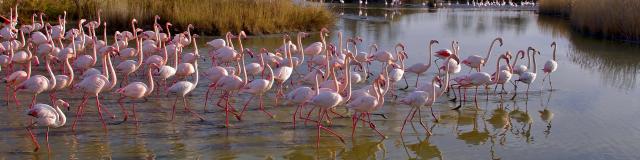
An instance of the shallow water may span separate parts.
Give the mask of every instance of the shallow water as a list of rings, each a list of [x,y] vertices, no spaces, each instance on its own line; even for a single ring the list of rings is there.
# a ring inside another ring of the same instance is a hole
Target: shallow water
[[[67,91],[60,96],[71,103],[72,111],[66,113],[69,118],[68,125],[51,130],[50,139],[52,150],[51,156],[58,159],[93,159],[97,158],[134,159],[160,158],[165,159],[267,159],[313,159],[317,158],[364,159],[405,159],[409,158],[432,159],[485,159],[494,158],[517,159],[639,159],[640,125],[634,117],[640,112],[638,81],[640,70],[640,48],[632,45],[591,39],[572,32],[564,20],[540,17],[533,11],[513,11],[457,9],[424,10],[420,9],[390,10],[374,8],[360,10],[354,7],[335,10],[341,15],[330,39],[336,39],[335,30],[343,31],[347,37],[362,36],[365,45],[358,46],[362,52],[370,43],[376,43],[390,52],[398,41],[406,44],[409,57],[407,65],[426,61],[428,40],[435,39],[441,42],[436,48],[449,48],[452,40],[460,41],[462,58],[474,54],[485,55],[491,40],[498,36],[505,38],[504,46],[495,48],[486,70],[492,71],[498,53],[512,52],[532,46],[541,50],[541,56],[537,56],[539,70],[551,56],[550,42],[558,42],[558,58],[559,68],[553,75],[554,91],[541,90],[541,73],[532,87],[527,98],[522,90],[525,86],[520,84],[518,97],[513,101],[508,99],[512,94],[505,95],[504,101],[492,93],[487,101],[484,90],[480,90],[478,102],[467,101],[460,111],[449,110],[457,105],[442,98],[433,106],[441,121],[435,122],[425,107],[421,114],[434,134],[428,137],[419,123],[408,124],[402,137],[399,133],[404,116],[409,112],[410,107],[392,102],[389,96],[383,109],[389,119],[372,116],[378,128],[389,138],[383,140],[367,127],[358,127],[356,137],[351,138],[351,118],[334,118],[332,128],[345,137],[346,145],[323,132],[320,148],[315,147],[316,129],[313,125],[305,126],[301,123],[293,130],[290,117],[295,108],[284,105],[273,107],[273,92],[265,98],[268,111],[276,114],[276,119],[270,119],[257,109],[257,102],[251,102],[250,110],[241,122],[231,118],[232,128],[224,128],[224,114],[218,107],[208,107],[213,113],[202,113],[206,81],[200,81],[200,85],[189,98],[191,108],[206,117],[206,122],[201,122],[182,110],[182,101],[178,102],[176,119],[169,122],[173,98],[155,95],[146,102],[134,101],[140,123],[138,127],[130,121],[120,125],[108,125],[108,133],[103,132],[93,100],[89,101],[86,113],[76,132],[71,131],[70,125],[75,118],[75,110],[82,98]],[[0,159],[48,159],[43,128],[35,129],[42,148],[39,152],[32,152],[33,146],[24,128],[29,118],[24,112],[26,105],[17,107],[12,103],[7,107],[3,102],[0,114]],[[283,42],[276,36],[266,37],[249,37],[244,46],[273,48]],[[116,123],[121,117],[115,94],[104,94],[103,105],[118,117],[107,121]],[[241,94],[234,102],[239,109],[250,96]],[[435,71],[432,67],[419,81],[429,81]],[[539,113],[545,109],[553,113],[553,119],[546,119]],[[416,74],[406,74],[410,84],[415,83]],[[312,33],[312,38],[305,40],[305,44],[318,40],[316,33]],[[28,103],[30,96],[20,95],[21,103]],[[201,70],[210,66],[210,61],[202,61]],[[46,94],[39,97],[39,102],[46,102]],[[210,104],[215,103],[219,94],[217,92]],[[398,91],[401,97],[408,92]],[[512,86],[507,86],[508,91],[513,91]],[[468,67],[460,73],[468,73]],[[361,88],[361,83],[353,88]],[[6,101],[4,94],[0,100]],[[404,82],[397,85],[403,88]]]

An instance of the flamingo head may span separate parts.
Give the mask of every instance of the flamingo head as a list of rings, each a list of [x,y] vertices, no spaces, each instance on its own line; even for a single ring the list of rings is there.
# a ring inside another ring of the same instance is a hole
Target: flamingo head
[[[246,50],[246,51],[250,56],[252,59],[254,56],[254,52],[249,48],[244,49]]]
[[[439,41],[435,40],[431,40],[430,43],[430,45],[435,44],[439,44]]]
[[[446,49],[444,49],[434,52],[436,53],[435,56],[442,58],[446,58],[452,55],[452,52],[450,50]]]
[[[28,110],[27,115],[34,117],[38,117],[38,113],[37,110],[33,109],[29,110],[29,112]]]
[[[309,36],[309,34],[305,32],[299,32],[299,34],[301,38],[305,38]]]
[[[67,110],[68,111],[70,110],[70,106],[69,103],[68,103],[61,99],[59,99],[56,101],[56,105],[65,107]]]

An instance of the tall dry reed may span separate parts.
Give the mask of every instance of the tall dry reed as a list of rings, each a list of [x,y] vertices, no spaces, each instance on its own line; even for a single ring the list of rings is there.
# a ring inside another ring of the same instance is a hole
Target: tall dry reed
[[[334,21],[334,15],[327,9],[321,6],[309,5],[293,2],[289,0],[165,0],[161,1],[157,0],[33,0],[29,1],[22,1],[19,8],[22,20],[29,21],[30,15],[35,12],[45,12],[48,16],[49,20],[53,20],[65,10],[69,13],[70,18],[76,20],[80,17],[90,19],[94,18],[98,9],[102,9],[102,17],[113,29],[127,29],[132,18],[136,18],[142,24],[150,25],[153,21],[153,16],[157,14],[162,17],[161,22],[170,21],[175,27],[183,28],[189,24],[194,24],[199,31],[219,35],[228,31],[236,31],[243,30],[255,34],[263,34],[304,30],[318,30],[323,27],[330,27]],[[6,11],[16,2],[10,1],[2,1],[0,9]]]
[[[637,10],[640,8],[640,1],[636,0],[558,0],[540,0],[540,14],[558,14],[568,16],[572,25],[576,30],[593,35],[609,39],[616,39],[632,41],[640,41],[640,11]]]

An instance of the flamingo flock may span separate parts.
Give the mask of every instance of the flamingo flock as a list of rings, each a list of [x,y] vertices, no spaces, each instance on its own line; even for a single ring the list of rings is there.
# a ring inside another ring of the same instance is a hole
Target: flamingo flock
[[[356,138],[355,134],[359,122],[373,130],[382,138],[386,138],[385,134],[379,131],[372,116],[382,111],[386,103],[398,103],[409,107],[400,134],[407,122],[411,123],[416,114],[427,135],[432,135],[422,118],[421,110],[428,108],[436,123],[439,118],[433,106],[436,101],[445,100],[453,93],[452,101],[461,103],[455,109],[459,109],[466,100],[467,89],[475,89],[473,100],[477,101],[478,90],[493,85],[502,85],[500,92],[493,95],[508,94],[503,87],[508,82],[514,85],[513,99],[520,82],[526,84],[528,94],[530,86],[536,79],[536,54],[541,54],[539,50],[529,46],[528,51],[520,50],[514,57],[510,51],[491,57],[494,46],[503,46],[503,39],[499,37],[491,41],[486,57],[474,55],[461,60],[458,41],[452,41],[451,48],[432,51],[433,46],[440,44],[438,40],[430,40],[425,45],[426,61],[406,66],[405,61],[409,56],[403,43],[397,43],[392,52],[374,44],[368,45],[368,52],[357,52],[364,39],[357,37],[344,37],[340,31],[336,42],[325,38],[333,33],[325,28],[318,32],[320,41],[304,45],[302,40],[312,35],[301,31],[293,37],[287,34],[282,36],[282,46],[271,50],[267,48],[252,49],[244,47],[243,42],[247,37],[243,30],[235,34],[229,32],[222,38],[206,42],[207,53],[201,55],[197,43],[199,36],[191,33],[193,26],[189,25],[186,31],[171,35],[171,23],[167,22],[163,27],[158,21],[162,18],[156,15],[150,30],[138,28],[137,19],[131,19],[131,31],[116,31],[109,42],[107,31],[107,22],[102,21],[98,13],[96,21],[78,20],[78,26],[67,26],[66,13],[58,17],[58,23],[54,25],[43,21],[42,14],[33,14],[31,24],[18,25],[17,13],[12,10],[10,18],[2,17],[3,27],[0,31],[2,42],[0,49],[0,66],[5,75],[2,80],[6,87],[6,100],[21,106],[16,94],[24,94],[33,96],[27,114],[37,119],[26,127],[38,151],[39,145],[31,130],[36,126],[58,128],[64,126],[68,115],[75,116],[71,129],[75,131],[83,117],[89,99],[93,98],[104,132],[108,132],[108,125],[126,124],[130,113],[124,102],[134,100],[145,100],[152,97],[173,97],[172,113],[166,118],[171,122],[176,115],[177,102],[181,99],[184,110],[200,121],[207,121],[208,103],[217,99],[216,108],[224,112],[224,127],[233,128],[232,122],[250,120],[245,114],[254,98],[258,100],[257,108],[269,118],[277,118],[267,110],[280,108],[267,105],[297,107],[291,114],[292,127],[296,127],[296,121],[314,123],[317,130],[316,138],[318,147],[322,132],[326,132],[344,143],[344,137],[332,129],[332,121],[337,117],[350,117],[352,121],[352,138]],[[101,104],[101,99],[105,94],[120,96],[117,101],[123,120],[107,123],[108,117],[115,118],[117,112],[109,112],[106,105]],[[189,98],[197,87],[206,88],[204,111],[198,113]],[[82,96],[81,102],[75,105],[75,113],[65,113],[59,107],[71,108],[69,104],[56,95],[62,92]],[[551,87],[551,74],[557,70],[556,53],[557,44],[552,42],[553,58],[545,63],[543,83],[546,79]],[[131,103],[131,114],[136,125],[140,126],[135,104]],[[491,73],[483,68],[493,63],[497,64],[495,72]],[[407,81],[407,76],[416,74],[416,84],[410,85]],[[42,66],[47,71],[42,75],[31,72]],[[49,94],[49,101],[36,99],[40,94]],[[238,102],[239,95],[251,96],[246,102]],[[206,68],[199,66],[200,61],[209,61],[211,66]],[[518,64],[517,60],[526,56],[529,64]],[[265,103],[265,97],[272,97],[277,103]],[[101,26],[103,31],[102,39],[95,33]],[[470,69],[468,73],[460,73],[464,65]],[[190,53],[183,51],[192,45],[194,50]],[[427,81],[421,81],[420,76],[429,77]],[[244,103],[237,107],[235,102]],[[39,15],[39,22],[34,18]]]

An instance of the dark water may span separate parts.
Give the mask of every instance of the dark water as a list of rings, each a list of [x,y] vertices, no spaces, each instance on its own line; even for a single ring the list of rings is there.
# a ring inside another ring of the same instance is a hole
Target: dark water
[[[361,36],[366,44],[377,43],[383,49],[391,50],[398,41],[406,44],[409,57],[407,65],[427,60],[426,51],[429,40],[436,39],[442,43],[435,48],[449,48],[452,40],[460,41],[462,58],[474,54],[485,55],[491,40],[498,36],[505,38],[504,47],[496,47],[487,67],[492,71],[497,53],[512,52],[532,46],[539,49],[543,55],[537,57],[539,70],[551,56],[552,50],[549,45],[553,40],[558,43],[558,69],[553,75],[554,91],[541,90],[541,75],[531,88],[528,99],[522,93],[514,101],[501,99],[491,93],[487,101],[483,91],[477,104],[468,101],[460,111],[449,110],[457,105],[441,99],[433,107],[441,119],[437,124],[425,109],[422,115],[435,134],[427,137],[419,123],[408,124],[402,137],[399,133],[403,119],[410,107],[387,101],[383,111],[388,114],[388,120],[377,116],[372,117],[379,128],[389,138],[384,140],[368,128],[359,127],[355,138],[350,137],[350,118],[334,118],[332,128],[345,137],[348,143],[344,144],[323,133],[320,149],[315,147],[315,127],[298,124],[296,129],[291,128],[290,117],[295,108],[291,106],[273,106],[273,92],[266,97],[268,111],[276,114],[276,119],[270,119],[258,110],[250,110],[242,123],[232,119],[233,129],[224,129],[224,113],[216,107],[208,108],[216,112],[203,114],[207,121],[201,122],[181,110],[182,102],[178,102],[177,120],[169,122],[173,99],[162,96],[153,96],[146,102],[135,101],[140,121],[139,128],[131,122],[121,125],[110,125],[108,134],[102,130],[93,101],[89,101],[85,117],[75,133],[69,125],[51,130],[50,141],[53,151],[50,156],[57,159],[151,159],[314,159],[318,158],[361,159],[487,159],[494,158],[517,159],[638,159],[640,147],[640,125],[635,117],[640,113],[638,81],[640,70],[640,47],[616,42],[594,40],[571,32],[567,23],[559,19],[540,17],[534,11],[455,9],[425,10],[417,9],[394,10],[346,8],[335,10],[341,15],[331,37],[336,40],[335,31],[343,31],[346,36]],[[17,107],[12,102],[9,107],[3,106],[0,112],[0,159],[47,159],[43,128],[35,130],[44,149],[36,153],[31,152],[33,147],[24,127],[29,119],[23,111],[27,106]],[[265,37],[249,37],[244,46],[273,48],[283,42],[277,36]],[[201,114],[207,83],[205,79],[189,98],[191,107]],[[105,94],[104,106],[120,116],[115,94]],[[73,110],[79,103],[80,97],[67,92],[60,96],[71,102]],[[235,102],[238,108],[248,99],[248,95],[240,95]],[[420,81],[428,81],[434,71],[433,67],[425,76],[421,76]],[[539,113],[545,109],[553,113],[553,118],[547,118]],[[22,95],[18,97],[23,103],[29,101],[29,95]],[[314,32],[311,39],[305,41],[305,45],[318,40]],[[416,75],[407,74],[409,84],[413,84]],[[206,69],[210,63],[202,61],[201,69]],[[40,102],[46,102],[46,95],[39,97]],[[257,107],[257,102],[251,102],[251,108]],[[76,115],[71,112],[66,112],[69,117]],[[460,73],[468,73],[467,67]],[[217,101],[217,94],[211,103]],[[401,91],[400,96],[407,94]]]

